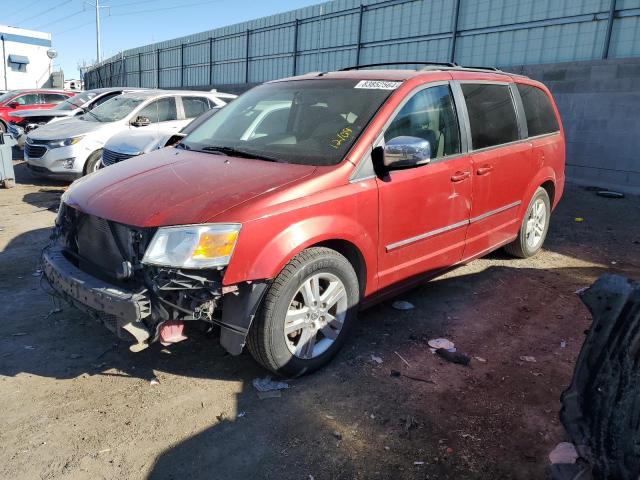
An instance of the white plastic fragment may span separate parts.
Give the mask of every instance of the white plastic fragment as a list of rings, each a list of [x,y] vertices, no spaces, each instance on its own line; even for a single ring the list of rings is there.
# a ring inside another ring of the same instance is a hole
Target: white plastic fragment
[[[574,464],[579,456],[573,444],[568,442],[560,442],[549,455],[549,459],[552,464]]]
[[[526,362],[532,363],[536,363],[536,361],[535,357],[531,356],[526,356],[520,356],[520,360]]]
[[[401,301],[396,301],[392,303],[392,307],[397,310],[401,310],[405,311],[406,310],[410,310],[414,308],[413,304],[407,301],[399,300]]]
[[[371,360],[376,363],[378,364],[382,364],[383,362],[382,358],[374,355],[371,355]]]
[[[449,340],[445,338],[436,338],[428,341],[428,346],[435,350],[436,350],[440,348],[443,348],[450,351],[455,348],[455,347],[454,343]]]
[[[260,392],[265,392],[277,390],[288,389],[289,385],[285,382],[281,382],[272,380],[270,376],[263,378],[256,378],[252,381],[254,388]]]

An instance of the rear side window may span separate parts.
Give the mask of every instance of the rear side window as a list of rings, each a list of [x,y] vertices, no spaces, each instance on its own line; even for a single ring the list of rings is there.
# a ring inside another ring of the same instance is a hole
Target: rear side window
[[[211,106],[208,99],[203,97],[182,97],[182,101],[184,110],[185,118],[194,118],[200,115],[209,110]]]
[[[461,85],[468,111],[472,138],[473,149],[481,149],[515,141],[519,139],[516,114],[509,87],[505,85],[491,84],[467,83]]]
[[[45,94],[41,94],[43,98],[43,103],[48,104],[56,104],[60,103],[70,97],[64,95],[52,93],[43,93]]]
[[[524,107],[529,137],[555,132],[559,130],[559,126],[556,116],[549,99],[545,92],[538,88],[528,85],[518,84],[517,87],[521,97]]]

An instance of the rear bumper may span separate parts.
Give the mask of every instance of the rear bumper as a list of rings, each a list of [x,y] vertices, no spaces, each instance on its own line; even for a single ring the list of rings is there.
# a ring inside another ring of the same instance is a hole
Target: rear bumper
[[[146,338],[142,339],[144,343],[150,335],[142,320],[151,314],[151,303],[149,297],[144,293],[125,290],[96,278],[84,272],[71,263],[64,255],[60,247],[53,247],[44,251],[41,259],[43,275],[56,293],[69,303],[99,319],[112,331],[122,338],[130,340],[134,338],[141,344],[141,339],[137,334],[140,329],[147,332]],[[136,333],[132,331],[132,327],[136,329]]]

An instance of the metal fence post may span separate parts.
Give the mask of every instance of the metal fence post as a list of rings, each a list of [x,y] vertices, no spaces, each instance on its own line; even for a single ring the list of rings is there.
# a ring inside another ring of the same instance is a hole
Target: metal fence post
[[[180,81],[180,86],[184,88],[184,43],[181,43],[180,66],[181,65],[180,70],[181,68]]]
[[[142,75],[141,52],[139,52],[138,55],[138,87],[142,87]]]
[[[246,48],[245,59],[246,63],[245,68],[245,83],[249,83],[249,63],[250,35],[250,29],[246,29]]]
[[[213,84],[213,46],[214,38],[210,36],[209,41],[209,71],[208,75],[209,81],[209,85],[212,86]]]
[[[356,55],[356,66],[360,66],[360,60],[362,33],[363,21],[364,9],[364,5],[360,3],[359,18],[359,25],[357,34]]]
[[[455,0],[453,13],[452,26],[449,54],[449,62],[455,62],[455,56],[456,44],[458,29],[459,18],[460,8],[460,0]]]
[[[160,50],[159,48],[155,50],[157,55],[156,62],[156,71],[157,75],[156,82],[156,88],[160,88]]]
[[[299,19],[296,18],[294,26],[294,35],[293,56],[292,69],[293,71],[292,73],[294,77],[296,75],[297,67],[298,44],[298,42]]]
[[[602,59],[607,59],[609,55],[610,42],[615,14],[616,4],[616,0],[610,0],[610,7],[606,31],[605,36],[603,49],[602,54]]]

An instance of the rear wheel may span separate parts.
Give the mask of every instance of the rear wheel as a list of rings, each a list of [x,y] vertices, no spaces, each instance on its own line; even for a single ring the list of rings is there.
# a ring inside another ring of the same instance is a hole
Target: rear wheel
[[[527,258],[536,254],[541,248],[546,238],[550,219],[551,211],[550,200],[548,194],[544,188],[539,187],[533,195],[523,219],[518,235],[515,241],[505,246],[507,253],[519,258]]]
[[[276,278],[266,294],[260,313],[251,327],[248,337],[248,347],[254,358],[267,369],[284,376],[298,376],[315,370],[326,364],[340,349],[349,333],[352,324],[355,319],[359,296],[359,284],[354,269],[347,259],[334,250],[321,247],[315,247],[303,251],[291,260]]]
[[[83,171],[83,175],[87,175],[96,171],[100,168],[100,166],[102,155],[102,150],[97,150],[90,155],[87,159]]]

